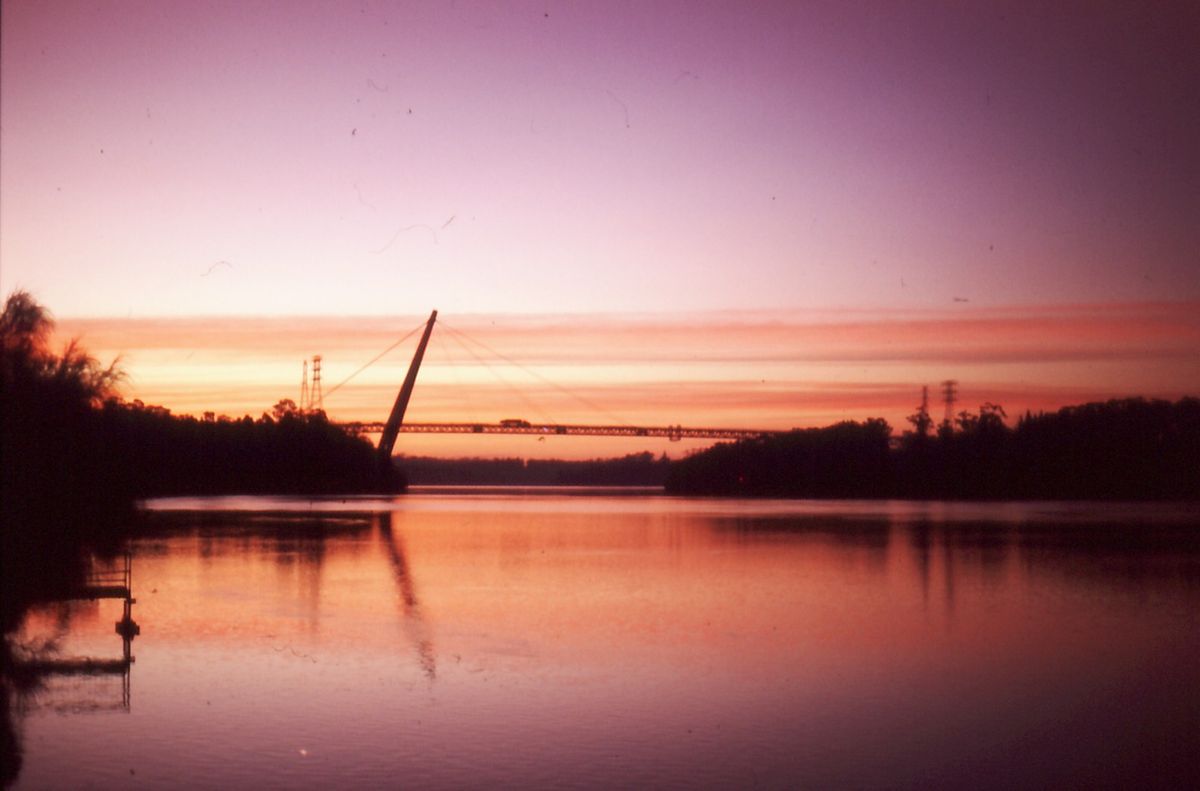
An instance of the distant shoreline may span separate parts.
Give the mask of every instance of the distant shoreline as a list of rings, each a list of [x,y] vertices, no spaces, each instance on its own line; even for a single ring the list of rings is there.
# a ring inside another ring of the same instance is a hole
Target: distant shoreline
[[[999,405],[985,404],[977,415],[966,411],[935,428],[924,410],[908,418],[915,428],[894,441],[891,428],[884,420],[848,421],[824,428],[799,430],[784,435],[720,444],[672,464],[665,489],[671,494],[827,499],[846,498],[993,501],[1200,501],[1200,399],[1186,398],[1173,402],[1137,398],[1067,407],[1053,413],[1025,414],[1010,428]]]

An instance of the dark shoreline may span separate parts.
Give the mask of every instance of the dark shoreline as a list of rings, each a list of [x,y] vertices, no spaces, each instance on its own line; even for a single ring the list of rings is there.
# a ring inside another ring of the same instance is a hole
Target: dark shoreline
[[[1200,399],[1185,398],[1175,402],[1129,399],[1067,407],[1055,413],[1023,416],[1012,429],[1002,419],[1003,411],[989,404],[978,416],[963,412],[955,425],[944,424],[932,435],[927,416],[915,415],[909,420],[927,432],[908,432],[895,442],[887,422],[876,419],[718,445],[672,464],[665,488],[671,494],[753,497],[1025,501],[1029,500],[1160,501],[1194,501],[1200,499]]]

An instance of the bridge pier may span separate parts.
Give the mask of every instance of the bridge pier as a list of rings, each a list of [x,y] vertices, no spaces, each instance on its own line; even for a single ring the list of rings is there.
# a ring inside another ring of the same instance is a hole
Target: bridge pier
[[[436,309],[431,313],[407,374],[382,433],[377,451],[379,459],[390,464],[393,449],[415,382],[437,315]]]

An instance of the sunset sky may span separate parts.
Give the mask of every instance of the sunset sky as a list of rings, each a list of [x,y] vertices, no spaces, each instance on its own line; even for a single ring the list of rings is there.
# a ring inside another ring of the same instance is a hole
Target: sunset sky
[[[183,412],[261,413],[281,397],[298,397],[302,358],[323,354],[326,391],[438,309],[448,330],[435,332],[408,419],[666,424],[785,428],[882,415],[900,429],[926,386],[957,378],[965,408],[990,400],[1015,413],[1116,396],[1200,394],[1200,7],[1193,3],[477,3],[13,2],[2,5],[0,53],[0,291],[27,288],[101,359],[123,354],[128,396]],[[557,438],[402,438],[398,451],[449,454],[601,455],[681,446]],[[412,341],[327,399],[335,419],[384,419],[414,347]]]

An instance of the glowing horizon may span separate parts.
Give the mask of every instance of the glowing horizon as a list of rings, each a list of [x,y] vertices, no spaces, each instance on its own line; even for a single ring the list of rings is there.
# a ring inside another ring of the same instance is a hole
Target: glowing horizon
[[[435,329],[406,419],[411,422],[493,422],[513,417],[544,423],[704,426],[785,429],[882,416],[898,434],[919,402],[922,384],[930,386],[930,412],[941,417],[940,381],[953,378],[960,382],[958,410],[976,410],[984,401],[1002,404],[1011,417],[1090,401],[1136,396],[1175,399],[1200,392],[1200,303],[1171,303],[944,310],[889,316],[858,311],[799,314],[711,314],[627,316],[442,316]],[[282,318],[60,319],[57,339],[79,337],[91,353],[104,361],[120,356],[128,376],[124,396],[185,414],[260,415],[282,398],[298,401],[302,361],[321,353],[326,412],[335,420],[384,420],[415,348],[415,336],[335,390],[361,366],[423,322],[420,316],[369,319],[321,317]],[[405,435],[401,452],[464,455],[588,456],[601,446],[609,452],[677,452],[700,443],[552,438],[442,438]]]
[[[624,3],[318,2],[299,4],[76,3],[51,1],[0,6],[0,292],[27,288],[102,358],[127,353],[130,395],[181,412],[260,413],[299,391],[300,359],[323,354],[327,389],[438,308],[448,323],[629,422],[786,428],[879,416],[901,430],[924,385],[959,379],[963,408],[999,401],[1011,413],[1124,395],[1173,397],[1198,391],[1196,308],[1200,303],[1200,213],[1194,186],[1200,173],[1200,16],[1185,6],[1022,7],[766,2],[750,8],[682,2]],[[498,383],[447,335],[436,334],[410,419],[540,418],[521,395]],[[408,361],[400,351],[330,402],[336,417],[380,419]],[[535,378],[521,391],[557,422],[584,421],[583,404]],[[469,392],[486,407],[458,403]]]

